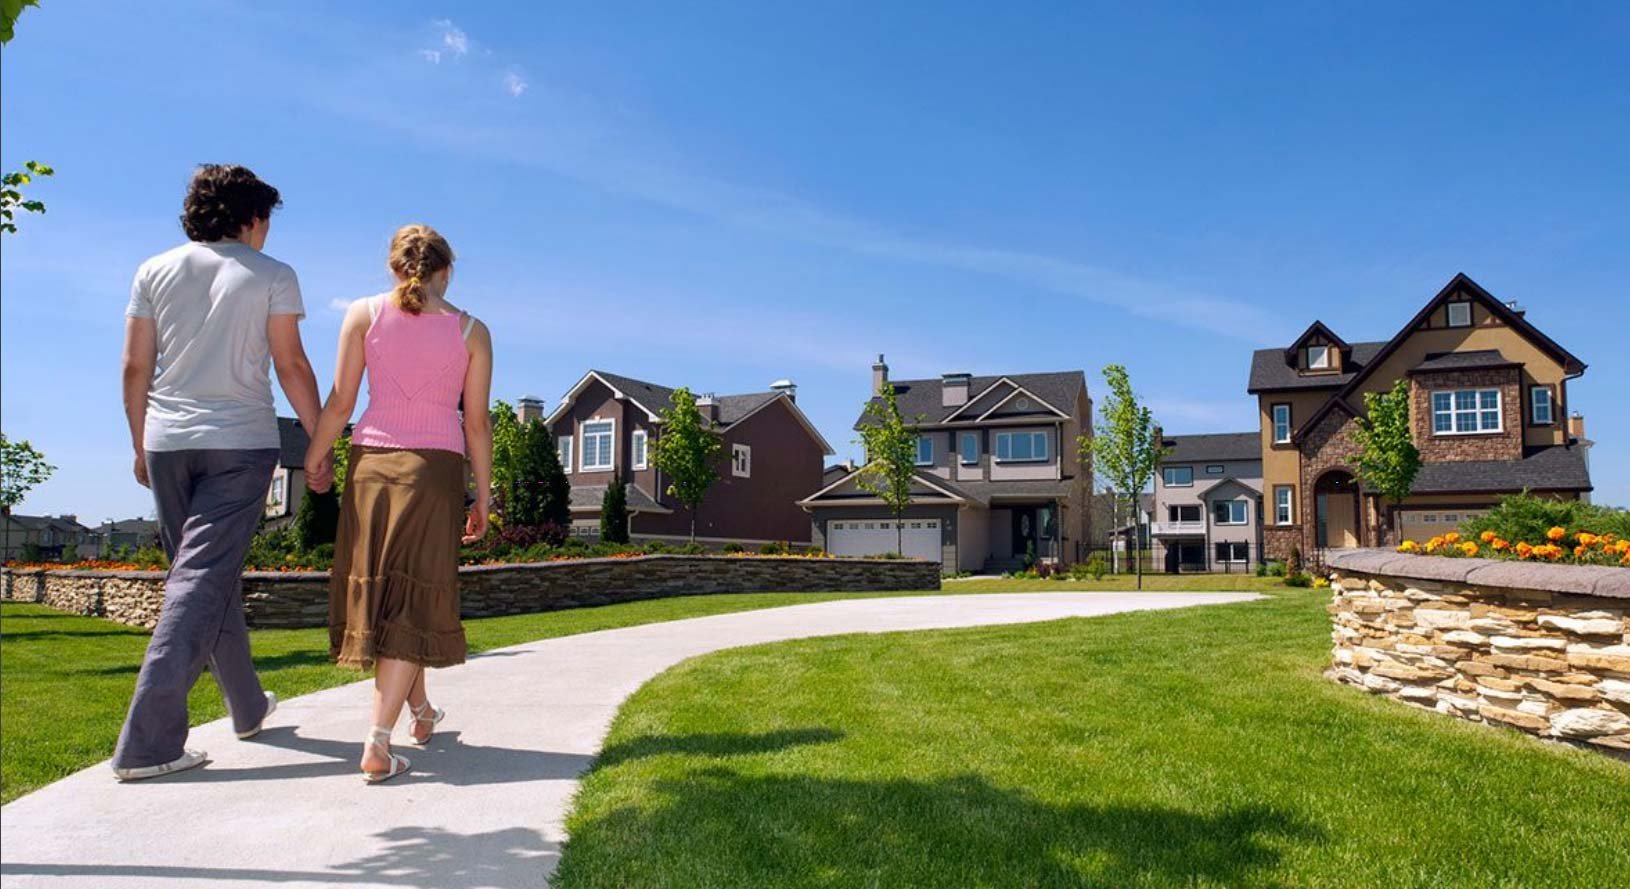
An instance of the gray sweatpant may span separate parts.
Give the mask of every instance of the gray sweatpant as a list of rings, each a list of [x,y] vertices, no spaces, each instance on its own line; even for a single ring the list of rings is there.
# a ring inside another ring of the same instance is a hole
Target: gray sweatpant
[[[115,768],[138,768],[171,762],[183,754],[189,727],[186,697],[206,666],[211,670],[224,696],[236,731],[252,730],[264,717],[267,704],[251,659],[241,593],[242,566],[260,518],[278,450],[188,450],[148,453],[147,460],[163,547],[171,561],[160,618],[149,643],[128,714],[112,761]]]

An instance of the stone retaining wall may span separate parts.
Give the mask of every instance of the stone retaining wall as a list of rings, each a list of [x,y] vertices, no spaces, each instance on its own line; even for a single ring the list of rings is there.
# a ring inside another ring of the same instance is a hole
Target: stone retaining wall
[[[1406,555],[1377,550],[1351,550],[1328,556],[1333,595],[1333,661],[1328,677],[1416,705],[1469,720],[1510,726],[1538,735],[1630,750],[1630,569]]]
[[[940,564],[915,560],[653,555],[628,558],[587,559],[515,565],[469,566],[460,569],[462,611],[465,618],[527,613],[679,595],[743,592],[781,592],[939,590]],[[0,599],[41,603],[54,608],[150,629],[156,622],[163,599],[163,573],[4,569]],[[246,615],[252,628],[295,628],[327,625],[329,575],[325,572],[281,573],[249,572],[242,578]]]

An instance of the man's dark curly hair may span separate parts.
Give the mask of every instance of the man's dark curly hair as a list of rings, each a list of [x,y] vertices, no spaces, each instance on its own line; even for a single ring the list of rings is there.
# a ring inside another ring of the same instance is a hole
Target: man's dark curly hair
[[[261,219],[268,219],[281,200],[278,190],[257,178],[250,169],[237,165],[205,164],[198,167],[189,186],[180,220],[189,239],[202,242],[217,241],[238,236],[243,227]]]

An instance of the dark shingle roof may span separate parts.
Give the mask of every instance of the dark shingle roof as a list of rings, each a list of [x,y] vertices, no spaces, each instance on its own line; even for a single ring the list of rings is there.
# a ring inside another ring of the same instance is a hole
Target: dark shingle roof
[[[592,371],[617,389],[653,413],[660,413],[671,405],[671,396],[676,389],[604,371]],[[718,410],[718,425],[728,426],[777,397],[779,392],[763,392],[714,396]]]
[[[1162,458],[1162,463],[1185,463],[1189,462],[1261,460],[1261,434],[1255,431],[1249,432],[1166,436],[1163,442],[1168,451]]]
[[[1414,367],[1411,372],[1424,372],[1494,368],[1514,366],[1512,362],[1497,350],[1475,350],[1471,351],[1443,353],[1431,356]]]
[[[984,481],[962,481],[947,483],[941,479],[934,479],[937,484],[956,491],[967,498],[981,504],[988,505],[997,500],[1010,500],[1016,498],[1067,498],[1072,492],[1074,482],[1067,480],[1038,480]]]
[[[310,441],[309,436],[296,418],[277,417],[280,442],[279,466],[286,468],[302,468]]]
[[[1414,493],[1481,492],[1518,492],[1524,489],[1545,490],[1590,490],[1592,486],[1585,460],[1585,449],[1577,447],[1550,446],[1534,449],[1519,460],[1497,461],[1448,461],[1427,463],[1422,466],[1412,488]]]
[[[1066,414],[1073,411],[1076,397],[1086,386],[1084,373],[1078,369],[1073,371],[1000,375],[971,377],[969,383],[969,400],[973,400],[1004,377]],[[891,380],[901,414],[909,422],[920,422],[930,424],[941,422],[966,405],[946,406],[942,404],[942,378],[918,380]],[[859,429],[868,421],[864,408],[853,427]],[[875,395],[870,401],[878,401]]]
[[[597,511],[601,508],[607,485],[584,485],[572,484],[570,491],[570,506],[573,511],[588,510]],[[627,485],[626,490],[627,507],[631,511],[671,511],[656,503],[649,495],[636,485]]]
[[[1351,354],[1342,373],[1305,375],[1299,373],[1296,367],[1286,364],[1284,348],[1257,349],[1253,354],[1247,390],[1252,393],[1265,390],[1336,388],[1350,381],[1387,343],[1383,341],[1353,343]]]

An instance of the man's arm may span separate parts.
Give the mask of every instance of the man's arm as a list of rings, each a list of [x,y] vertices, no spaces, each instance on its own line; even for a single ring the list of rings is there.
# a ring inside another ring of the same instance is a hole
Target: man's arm
[[[274,314],[267,317],[267,336],[275,371],[282,389],[303,428],[311,435],[317,428],[322,408],[314,372],[304,349],[299,330],[299,314]],[[309,480],[316,484],[323,484],[321,477]]]
[[[122,387],[123,399],[134,455],[134,477],[143,486],[149,485],[145,456],[144,437],[148,397],[156,365],[156,323],[152,317],[127,317],[122,364]]]

